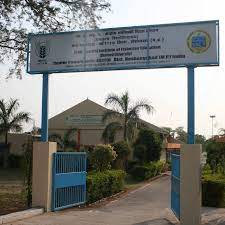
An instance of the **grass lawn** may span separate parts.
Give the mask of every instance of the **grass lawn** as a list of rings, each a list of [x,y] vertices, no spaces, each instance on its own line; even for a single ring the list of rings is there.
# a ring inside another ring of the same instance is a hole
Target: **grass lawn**
[[[23,180],[22,171],[19,169],[8,169],[6,170],[1,168],[0,171],[0,215],[3,215],[9,213],[18,211],[23,210],[26,208],[26,203],[25,198],[23,194]]]

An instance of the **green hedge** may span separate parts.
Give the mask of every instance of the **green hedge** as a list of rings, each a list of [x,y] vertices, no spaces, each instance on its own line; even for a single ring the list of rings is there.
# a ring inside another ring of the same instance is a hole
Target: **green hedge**
[[[219,174],[205,174],[204,176],[203,174],[202,185],[202,202],[203,206],[218,207],[225,207],[225,177]]]
[[[100,172],[93,172],[87,175],[87,199],[89,203],[91,203],[106,197],[110,196],[123,190],[124,186],[124,179],[126,174],[124,171],[120,170],[106,170],[108,171]]]
[[[133,178],[139,181],[146,180],[158,175],[164,171],[165,169],[165,162],[161,161],[156,161],[158,162],[153,162],[147,163],[143,165],[134,165],[134,167],[129,170],[129,172]]]
[[[8,160],[8,164],[9,168],[21,168],[23,163],[23,155],[18,155],[10,154]]]

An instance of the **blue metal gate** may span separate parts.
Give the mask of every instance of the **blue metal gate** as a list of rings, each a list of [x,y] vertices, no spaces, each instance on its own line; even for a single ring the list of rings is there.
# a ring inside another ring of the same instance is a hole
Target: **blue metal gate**
[[[180,155],[174,154],[172,154],[171,157],[172,168],[171,181],[171,208],[174,213],[179,220],[180,218]]]
[[[71,153],[54,153],[53,158],[52,181],[52,211],[56,211],[62,209],[82,204],[86,202],[86,153],[82,152],[76,153]]]

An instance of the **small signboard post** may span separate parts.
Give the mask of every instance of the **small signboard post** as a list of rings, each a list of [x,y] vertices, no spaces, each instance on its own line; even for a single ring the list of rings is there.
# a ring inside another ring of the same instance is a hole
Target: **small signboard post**
[[[219,20],[209,21],[171,24],[128,27],[68,32],[41,34],[30,34],[28,38],[27,72],[31,74],[43,74],[42,111],[42,117],[41,138],[43,142],[48,141],[48,74],[53,73],[78,72],[97,71],[120,70],[183,67],[187,67],[188,81],[188,144],[194,144],[195,140],[195,104],[194,73],[196,67],[211,66],[219,66]]]

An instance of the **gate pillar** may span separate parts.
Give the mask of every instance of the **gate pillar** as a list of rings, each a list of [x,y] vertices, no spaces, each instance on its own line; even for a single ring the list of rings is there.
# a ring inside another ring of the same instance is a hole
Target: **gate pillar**
[[[52,159],[53,155],[57,150],[57,143],[55,142],[34,142],[33,149],[33,167],[32,188],[32,207],[42,207],[47,211],[51,211],[51,204],[52,182]]]
[[[201,164],[200,160],[201,156],[202,146],[198,144],[191,144],[187,145],[181,145],[180,156],[180,225],[201,225]]]

